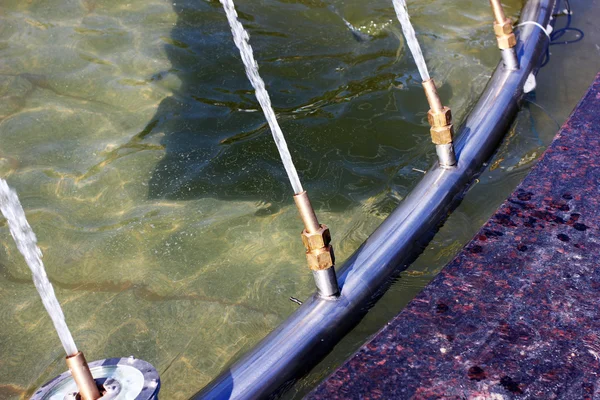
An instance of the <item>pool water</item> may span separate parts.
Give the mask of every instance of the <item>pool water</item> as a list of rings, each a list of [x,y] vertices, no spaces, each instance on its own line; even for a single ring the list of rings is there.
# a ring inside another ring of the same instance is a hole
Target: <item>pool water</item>
[[[154,364],[162,378],[161,398],[186,399],[266,335],[298,307],[288,297],[307,298],[315,289],[305,262],[299,234],[302,225],[293,205],[291,190],[263,116],[247,81],[221,5],[216,1],[13,0],[3,2],[0,14],[0,174],[16,189],[42,249],[46,267],[77,344],[88,360],[133,355]],[[406,196],[435,158],[426,120],[427,107],[413,60],[407,53],[390,1],[242,1],[237,2],[239,17],[251,36],[251,43],[304,186],[309,191],[321,221],[330,225],[339,264],[350,255]],[[492,164],[423,255],[401,278],[379,304],[318,368],[287,395],[299,398],[408,302],[478,229],[534,163],[557,130],[551,119],[534,106],[524,109]],[[490,26],[491,16],[487,1],[409,1],[409,10],[432,75],[440,87],[440,93],[460,123],[484,88],[499,58]],[[63,350],[31,281],[30,273],[11,239],[4,221],[0,223],[0,399],[27,399],[37,387],[65,370]],[[593,78],[595,40],[560,48],[539,76],[537,101],[562,122]],[[579,52],[584,71],[573,78],[566,61],[571,52]],[[340,16],[371,37],[358,42]],[[507,13],[517,17],[522,1],[505,1]],[[583,19],[587,2],[571,1]],[[561,73],[570,77],[568,85],[555,78]]]

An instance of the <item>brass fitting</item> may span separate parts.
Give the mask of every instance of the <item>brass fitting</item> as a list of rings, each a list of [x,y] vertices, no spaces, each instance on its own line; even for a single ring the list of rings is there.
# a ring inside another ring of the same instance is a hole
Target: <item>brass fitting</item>
[[[448,126],[436,127],[432,127],[430,130],[433,144],[440,145],[449,144],[453,142],[453,136],[454,132],[453,125],[446,125]]]
[[[498,47],[502,50],[511,48],[516,45],[516,38],[512,28],[512,23],[510,19],[506,18],[502,23],[494,22],[494,30],[498,43]]]
[[[427,115],[429,123],[431,127],[430,131],[433,144],[443,145],[452,143],[454,132],[452,122],[452,114],[450,108],[443,106],[435,85],[434,80],[430,79],[422,83],[430,108]]]
[[[76,354],[66,357],[66,363],[77,386],[82,400],[98,400],[101,396],[98,387],[92,375],[85,358],[82,352],[77,352]]]
[[[436,112],[430,109],[428,112],[428,121],[431,126],[430,132],[433,144],[440,145],[452,143],[453,139],[454,130],[453,130],[451,110],[447,107],[443,107],[442,111]]]
[[[314,271],[326,270],[333,267],[335,263],[335,258],[333,250],[333,247],[330,245],[322,248],[306,252],[306,258],[310,269]]]
[[[329,228],[323,224],[319,224],[307,194],[304,190],[303,192],[294,195],[294,199],[306,229],[301,232],[301,237],[306,250],[306,257],[310,269],[314,271],[324,270],[333,267],[335,263],[335,259],[332,246],[330,245],[331,239]]]
[[[306,230],[309,232],[315,232],[319,230],[320,224],[319,224],[315,213],[309,198],[306,191],[302,192],[294,195],[294,200]]]
[[[314,271],[323,270],[334,266],[335,262],[335,257],[333,252],[333,248],[330,244],[331,240],[330,231],[326,225],[321,224],[318,231],[310,233],[305,229],[301,234],[304,245],[306,249],[306,257],[310,269]]]
[[[505,19],[505,20],[500,23],[496,21],[495,20],[493,25],[494,29],[494,34],[498,37],[509,35],[514,32],[513,31],[512,26],[512,21],[508,18]]]
[[[326,225],[320,223],[320,228],[315,232],[309,233],[305,228],[301,234],[303,243],[307,250],[313,250],[320,249],[329,245],[331,241],[330,231]]]
[[[516,45],[516,38],[513,32],[512,26],[512,22],[505,14],[500,0],[490,0],[490,2],[494,16],[494,23],[493,25],[499,48],[503,50],[511,48]]]

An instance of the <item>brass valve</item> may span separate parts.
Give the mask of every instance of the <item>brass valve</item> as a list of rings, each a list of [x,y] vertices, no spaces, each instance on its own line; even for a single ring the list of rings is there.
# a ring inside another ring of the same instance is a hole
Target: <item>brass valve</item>
[[[335,262],[335,258],[333,248],[330,244],[331,240],[330,232],[327,226],[323,224],[320,224],[320,229],[310,234],[305,228],[301,234],[303,243],[306,249],[306,257],[310,269],[314,271],[324,270],[334,266]]]

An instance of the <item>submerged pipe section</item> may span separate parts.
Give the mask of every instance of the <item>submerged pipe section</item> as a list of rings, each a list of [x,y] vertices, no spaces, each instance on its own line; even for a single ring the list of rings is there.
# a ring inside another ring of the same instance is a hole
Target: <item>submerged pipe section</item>
[[[434,81],[430,78],[422,83],[430,108],[428,112],[428,121],[432,129],[430,129],[432,141],[436,146],[436,151],[438,158],[439,165],[442,167],[453,167],[456,163],[456,159],[453,142],[454,131],[452,121],[452,116],[450,108],[443,106]]]
[[[241,359],[231,365],[206,387],[195,395],[192,399],[249,399],[266,398],[285,389],[319,362],[361,319],[392,283],[396,276],[416,258],[452,209],[459,203],[470,183],[480,172],[483,164],[491,157],[514,118],[522,95],[524,83],[531,72],[535,72],[542,56],[547,38],[539,28],[527,24],[520,31],[517,45],[521,68],[513,71],[500,64],[478,102],[459,131],[460,135],[456,142],[457,162],[455,168],[443,168],[436,163],[400,205],[344,264],[339,271],[340,295],[335,301],[328,301],[316,295],[306,300],[302,306]],[[547,27],[556,0],[529,0],[522,11],[523,20],[536,22]]]
[[[66,363],[71,374],[79,390],[79,394],[82,400],[98,400],[101,396],[98,387],[92,375],[87,362],[82,352],[78,351],[76,354],[66,357]]]
[[[516,38],[513,31],[511,19],[506,17],[500,0],[490,0],[494,17],[493,29],[497,39],[498,46],[501,51],[503,61],[506,68],[514,70],[519,68],[519,64],[515,48],[516,42]]]

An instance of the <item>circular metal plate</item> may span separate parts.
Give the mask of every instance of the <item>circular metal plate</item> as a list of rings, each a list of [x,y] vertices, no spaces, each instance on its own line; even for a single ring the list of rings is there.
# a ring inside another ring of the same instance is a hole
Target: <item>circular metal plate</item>
[[[114,358],[90,362],[89,367],[93,377],[101,387],[109,378],[115,380],[119,384],[110,386],[118,390],[114,393],[108,392],[103,396],[104,399],[119,400],[151,400],[158,399],[158,394],[160,387],[160,378],[155,368],[149,362],[131,357],[125,358]],[[66,371],[45,384],[34,393],[30,400],[62,400],[73,398],[72,393],[79,392],[70,372]]]

